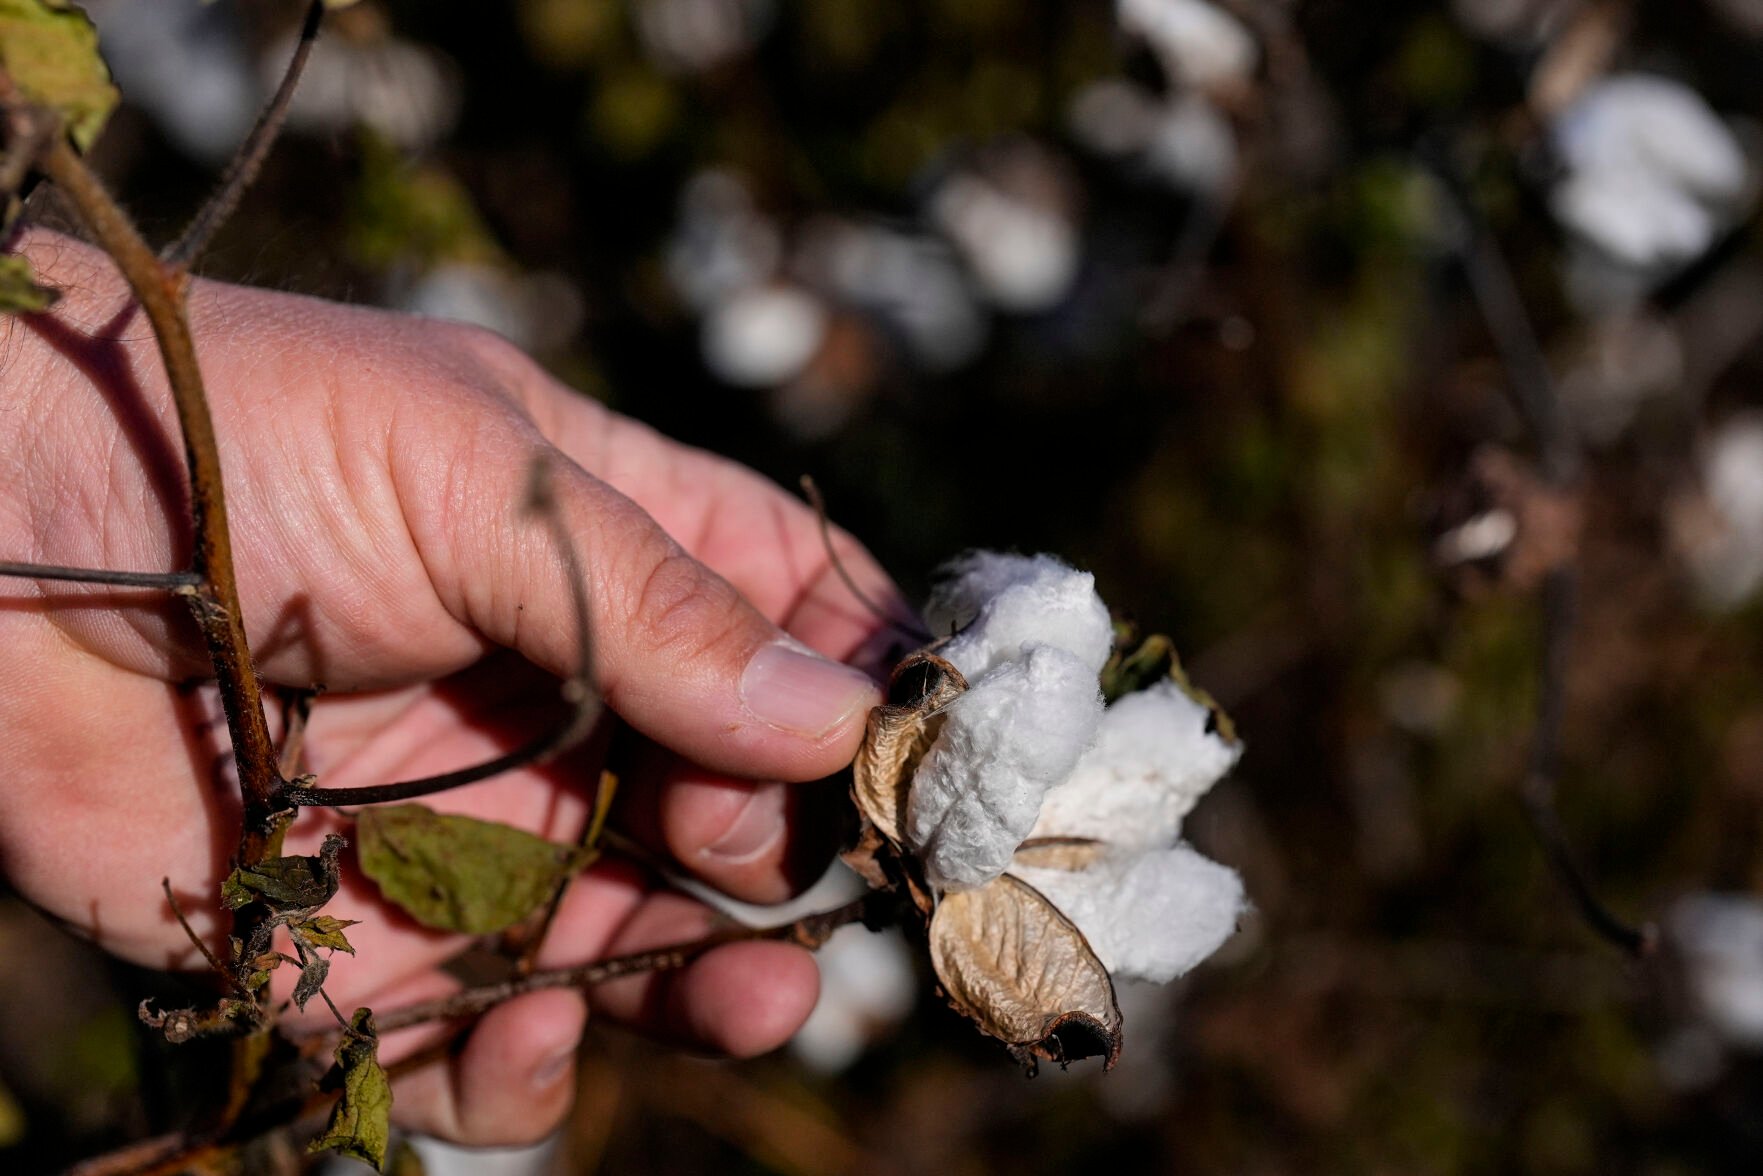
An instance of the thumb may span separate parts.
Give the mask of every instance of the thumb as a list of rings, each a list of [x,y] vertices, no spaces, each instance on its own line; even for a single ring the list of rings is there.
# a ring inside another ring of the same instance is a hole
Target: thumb
[[[781,631],[717,574],[695,559],[635,503],[522,429],[510,429],[499,441],[477,435],[468,446],[469,459],[438,467],[445,484],[399,487],[408,523],[438,597],[453,616],[489,640],[515,649],[536,664],[563,677],[577,671],[578,644],[564,562],[549,528],[515,517],[535,460],[549,463],[556,508],[582,559],[591,619],[595,685],[607,704],[641,732],[698,764],[742,777],[787,781],[816,779],[843,768],[855,754],[870,708],[880,702],[880,692],[868,675],[817,654]]]

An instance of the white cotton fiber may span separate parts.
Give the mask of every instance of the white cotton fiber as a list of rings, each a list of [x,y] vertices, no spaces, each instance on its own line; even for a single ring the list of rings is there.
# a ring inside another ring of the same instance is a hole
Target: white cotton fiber
[[[1210,955],[1233,934],[1246,905],[1242,883],[1236,872],[1204,857],[1184,845],[1172,849],[1102,860],[1078,872],[1019,867],[1010,871],[1043,894],[1080,929],[1104,966],[1113,974],[1163,983],[1182,975]]]
[[[906,842],[919,856],[933,885],[958,889],[978,886],[998,876],[1035,823],[1045,792],[1068,776],[1094,738],[1103,710],[1095,672],[1065,649],[1032,645],[1021,660],[1007,662],[981,677],[949,706],[942,730],[913,778],[907,807]]]
[[[934,635],[956,634],[939,652],[971,681],[1004,662],[1019,658],[1025,644],[1055,646],[1074,655],[1093,675],[1099,673],[1111,650],[1113,635],[1109,612],[1095,591],[1093,575],[1073,569],[1048,555],[1030,557],[975,551],[947,565],[926,609],[926,619]]]
[[[1084,755],[1068,780],[1048,791],[1031,837],[1087,837],[1129,850],[1166,848],[1176,842],[1183,819],[1198,801],[1235,764],[1243,749],[1211,730],[1208,709],[1187,696],[1174,681],[1164,680],[1145,690],[1121,698],[1108,708],[1100,722],[1095,746]]]

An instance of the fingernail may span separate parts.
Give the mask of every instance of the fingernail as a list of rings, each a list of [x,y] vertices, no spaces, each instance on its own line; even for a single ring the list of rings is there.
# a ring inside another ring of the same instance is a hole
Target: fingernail
[[[867,709],[879,700],[879,690],[867,675],[855,669],[832,661],[792,643],[779,641],[763,647],[754,654],[745,669],[741,683],[741,699],[751,714],[770,726],[814,738],[825,734],[860,709]]]
[[[568,1073],[574,1062],[576,1050],[573,1045],[569,1048],[561,1051],[545,1059],[532,1071],[531,1084],[536,1091],[545,1091],[552,1087]]]
[[[783,784],[769,784],[755,787],[728,829],[718,839],[703,850],[704,855],[728,864],[739,864],[751,859],[768,849],[784,834],[786,824],[785,815],[786,792]]]

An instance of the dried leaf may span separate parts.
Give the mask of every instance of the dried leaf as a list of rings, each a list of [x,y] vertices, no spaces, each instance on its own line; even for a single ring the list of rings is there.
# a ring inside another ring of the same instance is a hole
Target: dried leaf
[[[0,0],[0,62],[27,99],[57,111],[75,145],[84,151],[94,142],[119,98],[98,49],[96,29],[82,11],[65,0]]]
[[[1041,837],[1023,842],[1012,859],[1012,869],[1021,866],[1069,871],[1083,870],[1107,854],[1108,845],[1092,838],[1076,837]]]
[[[913,773],[941,729],[942,710],[969,687],[965,679],[955,667],[932,652],[920,652],[907,657],[895,670],[890,685],[888,703],[871,711],[865,737],[853,767],[853,796],[862,815],[891,842],[898,846],[906,807],[907,792]]]
[[[1085,1056],[1102,1056],[1108,1069],[1117,1061],[1121,1043],[1121,1018],[1110,978],[1077,928],[1030,886],[1006,874],[976,890],[946,894],[932,918],[929,931],[932,964],[953,1006],[1025,1060],[1043,1059],[1064,1064]]]
[[[45,310],[60,299],[60,291],[37,284],[30,261],[21,255],[9,254],[0,256],[0,313],[30,313]]]
[[[391,1159],[389,1166],[385,1170],[388,1176],[425,1176],[426,1169],[420,1155],[407,1139],[402,1139]]]
[[[301,964],[301,974],[291,998],[299,1010],[304,1011],[307,1002],[319,993],[328,975],[330,960],[315,953],[307,953]]]
[[[347,840],[336,834],[326,835],[318,855],[269,858],[253,867],[235,869],[222,885],[222,902],[231,910],[260,899],[274,909],[283,910],[316,908],[323,905],[335,894],[340,884],[338,858]]]
[[[344,920],[322,915],[309,919],[289,923],[290,933],[308,948],[322,948],[354,954],[354,950],[343,934],[343,929],[358,924],[358,920]]]
[[[341,1096],[334,1107],[324,1132],[308,1146],[311,1153],[331,1149],[360,1159],[383,1171],[389,1140],[389,1117],[393,1095],[387,1076],[377,1060],[377,1039],[370,1008],[356,1009],[349,1030],[335,1051],[336,1066],[326,1079],[327,1087],[341,1090]]]
[[[557,886],[593,856],[594,851],[559,845],[506,825],[450,814],[439,814],[418,804],[368,808],[357,819],[361,870],[377,884],[385,897],[428,927],[474,934],[490,934],[510,927],[549,902]]]

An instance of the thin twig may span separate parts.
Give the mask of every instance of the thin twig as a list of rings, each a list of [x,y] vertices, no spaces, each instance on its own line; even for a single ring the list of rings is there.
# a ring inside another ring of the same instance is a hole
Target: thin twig
[[[195,571],[202,585],[186,595],[202,630],[214,668],[228,723],[246,809],[239,857],[246,865],[260,861],[269,844],[271,818],[286,805],[279,796],[283,784],[244,627],[232,558],[218,445],[186,314],[187,274],[179,267],[160,262],[131,221],[64,137],[56,139],[43,155],[44,173],[67,195],[121,273],[150,322],[160,350],[180,422],[191,483],[191,506],[195,535]]]
[[[214,971],[227,980],[230,986],[234,980],[232,972],[224,968],[205,943],[193,930],[172,891],[168,877],[162,877],[162,887],[171,910],[188,938]]]
[[[463,990],[446,997],[375,1015],[375,1020],[382,1034],[437,1020],[449,1020],[477,1015],[521,995],[542,990],[591,987],[627,976],[683,968],[714,948],[733,943],[763,941],[787,942],[815,950],[841,926],[877,917],[877,892],[872,892],[841,907],[771,928],[730,928],[693,941],[563,969],[531,972],[494,984]]]
[[[885,610],[860,588],[835,549],[832,541],[830,521],[823,496],[813,478],[805,473],[800,480],[800,485],[816,515],[821,540],[831,566],[852,596],[878,619],[901,635],[920,643],[928,643],[934,636],[923,628],[903,623]]]
[[[221,226],[231,217],[244,193],[257,177],[284,124],[290,104],[320,28],[325,10],[324,0],[311,0],[299,37],[278,89],[260,114],[250,134],[234,156],[219,185],[180,236],[162,255],[167,262],[186,267],[193,265]]]
[[[1656,929],[1650,924],[1635,928],[1616,915],[1599,898],[1571,849],[1555,805],[1560,740],[1565,711],[1565,683],[1575,611],[1576,576],[1571,566],[1552,569],[1542,587],[1542,656],[1539,668],[1539,699],[1529,762],[1520,798],[1527,818],[1558,881],[1570,895],[1582,920],[1596,933],[1631,955],[1646,956],[1656,944]]]
[[[1446,149],[1436,147],[1426,153],[1433,157],[1434,173],[1451,202],[1457,217],[1458,254],[1466,279],[1505,368],[1509,393],[1537,443],[1540,469],[1552,486],[1566,486],[1577,474],[1581,462],[1577,440],[1509,266]]]
[[[130,572],[7,561],[0,561],[0,576],[161,590],[177,592],[197,587],[201,579],[195,572]]]
[[[513,751],[473,767],[399,783],[352,788],[330,789],[293,784],[283,790],[287,802],[299,806],[356,806],[402,802],[476,783],[521,767],[542,764],[568,750],[589,734],[601,710],[591,681],[594,651],[584,564],[550,489],[548,468],[539,460],[533,467],[525,510],[548,524],[562,560],[577,633],[577,670],[559,689],[572,710],[564,722]]]
[[[568,890],[580,871],[576,870],[565,874],[556,884],[543,912],[532,928],[520,950],[515,965],[519,974],[530,974],[537,968],[537,957],[542,949]],[[618,776],[609,770],[602,770],[594,794],[593,809],[576,842],[577,851],[590,851],[596,848],[603,833],[618,787]]]
[[[283,778],[292,781],[299,775],[303,759],[304,741],[313,702],[322,691],[320,687],[305,689],[287,690],[284,702],[284,728],[282,745],[278,757],[278,768]]]

